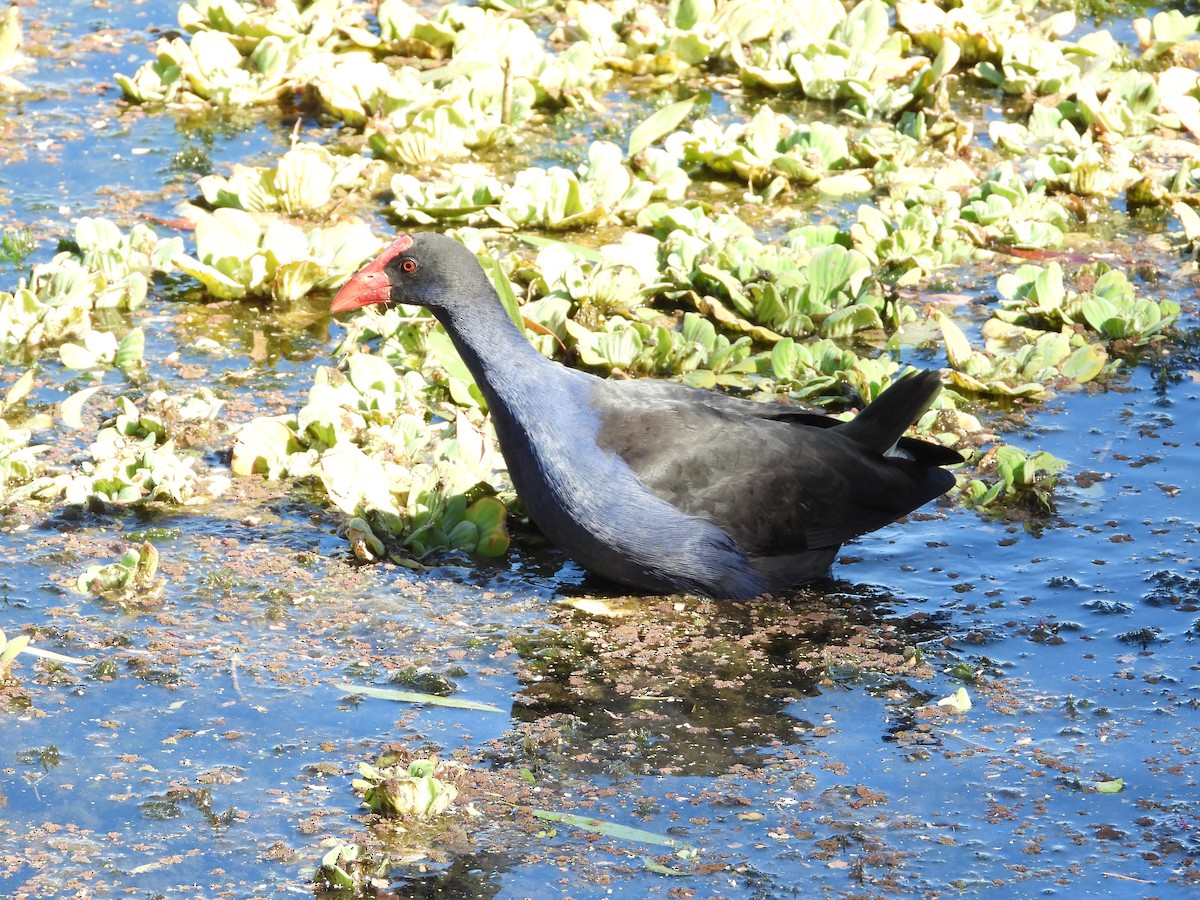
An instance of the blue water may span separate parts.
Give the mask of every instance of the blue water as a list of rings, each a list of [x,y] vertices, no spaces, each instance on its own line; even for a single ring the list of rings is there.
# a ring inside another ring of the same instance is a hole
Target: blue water
[[[18,897],[281,897],[302,894],[330,839],[367,840],[368,820],[349,784],[359,765],[393,742],[418,755],[456,756],[484,782],[471,803],[485,814],[456,813],[472,841],[386,870],[397,896],[546,897],[671,896],[770,898],[822,892],[832,895],[1183,896],[1197,883],[1200,573],[1197,566],[1200,385],[1194,361],[1175,364],[1165,389],[1143,363],[1111,388],[1060,396],[1004,434],[1006,441],[1060,455],[1070,466],[1049,521],[1009,522],[942,504],[847,547],[830,583],[800,602],[726,606],[687,599],[627,603],[620,619],[574,610],[567,601],[588,588],[575,568],[525,535],[511,559],[487,567],[462,560],[429,573],[350,566],[333,518],[301,489],[244,485],[208,505],[129,516],[8,515],[0,532],[0,622],[9,634],[32,630],[35,644],[90,661],[58,669],[23,659],[1,691],[8,749],[0,752],[0,895]],[[50,29],[61,57],[20,75],[40,93],[4,110],[20,119],[22,162],[10,143],[0,166],[0,226],[28,226],[41,242],[30,261],[48,258],[76,216],[105,210],[125,222],[169,218],[199,171],[285,148],[292,122],[252,120],[229,126],[119,109],[115,90],[85,90],[147,57],[144,28],[173,25],[173,3],[97,8],[76,2],[24,9]],[[165,286],[151,300],[150,378],[180,389],[168,352],[208,366],[238,419],[293,408],[340,335],[313,301],[284,311],[192,302]],[[131,533],[152,525],[169,530],[159,544],[166,587],[157,604],[128,609],[69,589],[88,563],[116,559]],[[676,879],[647,869],[644,855],[687,869],[660,847],[549,824],[534,827],[502,798],[668,833],[699,851],[692,876]],[[335,683],[382,683],[416,673],[443,675],[466,698],[499,706],[496,714],[351,700]],[[119,52],[72,51],[72,42],[99,25],[121,29]],[[931,715],[929,705],[965,685],[975,705],[962,715]],[[198,332],[217,337],[231,355],[214,361],[185,349]],[[51,403],[67,390],[65,375],[46,363],[38,396]],[[893,655],[885,664],[847,652],[847,645]],[[267,362],[251,364],[256,331],[267,342]],[[900,664],[905,648],[919,648],[925,663]],[[1188,282],[1156,288],[1191,299]],[[0,267],[6,288],[26,269]],[[1095,792],[1116,778],[1120,793]]]

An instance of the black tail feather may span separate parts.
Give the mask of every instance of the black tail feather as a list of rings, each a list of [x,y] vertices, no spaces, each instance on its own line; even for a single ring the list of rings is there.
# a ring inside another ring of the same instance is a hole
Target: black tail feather
[[[898,379],[851,421],[838,426],[838,431],[880,454],[887,454],[898,442],[907,428],[911,425],[929,408],[941,389],[939,373],[932,371],[922,371]]]

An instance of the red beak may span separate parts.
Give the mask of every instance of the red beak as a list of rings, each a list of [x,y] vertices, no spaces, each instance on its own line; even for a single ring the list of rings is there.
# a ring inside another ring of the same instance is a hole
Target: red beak
[[[329,308],[331,313],[343,312],[376,303],[386,302],[390,296],[390,283],[386,272],[382,270],[368,271],[373,262],[350,279],[339,291]]]
[[[385,303],[390,300],[392,286],[386,267],[395,257],[412,247],[412,238],[407,235],[400,235],[375,259],[366,265],[341,288],[330,306],[330,313],[338,313],[377,303]]]

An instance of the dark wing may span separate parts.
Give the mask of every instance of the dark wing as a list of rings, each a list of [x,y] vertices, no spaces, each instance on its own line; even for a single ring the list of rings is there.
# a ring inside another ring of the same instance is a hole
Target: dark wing
[[[835,419],[777,404],[760,404],[659,382],[652,389],[632,388],[637,382],[606,382],[598,387],[595,405],[600,412],[599,445],[622,458],[650,491],[683,511],[720,525],[750,556],[772,556],[835,545],[889,523],[946,491],[954,477],[937,465],[958,460],[957,454],[909,438],[900,442],[901,456],[887,456],[870,446],[882,443],[882,437],[866,425],[856,435]],[[887,416],[889,428],[898,415]]]
[[[893,453],[934,466],[954,465],[963,462],[962,456],[950,448],[903,436],[902,432],[920,417],[940,390],[940,380],[935,372],[927,371],[902,377],[895,382],[873,403],[848,425],[857,441],[885,454],[894,443]],[[821,428],[845,427],[849,424],[817,409],[781,402],[754,401],[691,387],[681,383],[652,379],[607,382],[618,404],[631,403],[642,409],[679,404],[708,406],[714,410],[753,418]]]
[[[760,402],[696,388],[681,383],[656,379],[631,379],[619,381],[608,381],[607,401],[617,403],[628,403],[644,409],[659,405],[664,407],[675,404],[702,405],[717,410],[754,418],[807,423],[817,427],[831,427],[840,423],[818,409],[782,402]]]

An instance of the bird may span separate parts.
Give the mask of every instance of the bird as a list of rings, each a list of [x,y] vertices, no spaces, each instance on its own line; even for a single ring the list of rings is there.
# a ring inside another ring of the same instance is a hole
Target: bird
[[[944,466],[964,461],[955,450],[902,434],[930,406],[942,387],[937,371],[920,371],[899,378],[849,422],[779,402],[760,402],[656,378],[608,379],[566,366],[538,352],[508,314],[474,253],[453,237],[431,231],[400,235],[342,286],[329,308],[336,314],[375,304],[409,304],[427,308],[444,328],[485,398],[507,469],[524,511],[546,538],[585,569],[629,590],[651,594],[696,594],[724,601],[780,595],[827,575],[842,543],[887,525],[946,492],[956,479]]]

